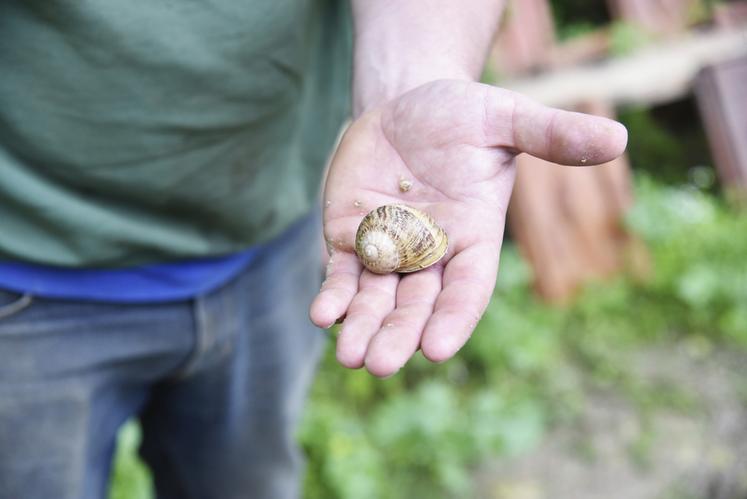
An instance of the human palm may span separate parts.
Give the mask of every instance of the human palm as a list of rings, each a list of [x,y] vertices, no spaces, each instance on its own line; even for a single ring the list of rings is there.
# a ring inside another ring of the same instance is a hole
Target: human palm
[[[622,153],[626,139],[624,127],[610,120],[545,108],[511,92],[473,82],[445,80],[428,83],[362,116],[347,130],[332,162],[325,189],[324,232],[331,255],[326,280],[311,309],[311,319],[323,328],[344,317],[337,345],[337,358],[343,365],[353,368],[364,366],[373,374],[384,377],[395,373],[419,349],[432,361],[447,360],[466,342],[488,303],[495,284],[506,212],[515,176],[514,158],[521,151],[561,163],[590,165],[607,161]],[[353,251],[356,228],[367,211],[389,203],[403,203],[429,213],[448,233],[449,247],[444,258],[433,267],[411,274],[376,275],[362,268]],[[412,183],[410,190],[401,189],[401,181]]]

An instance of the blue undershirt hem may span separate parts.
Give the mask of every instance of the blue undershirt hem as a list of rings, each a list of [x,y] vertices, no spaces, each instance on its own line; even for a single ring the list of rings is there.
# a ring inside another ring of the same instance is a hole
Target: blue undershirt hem
[[[130,268],[104,269],[78,269],[54,267],[18,262],[0,261],[0,288],[47,298],[120,303],[147,303],[181,301],[208,293],[224,284],[240,273],[261,252],[258,246],[243,252],[226,256],[148,265]]]

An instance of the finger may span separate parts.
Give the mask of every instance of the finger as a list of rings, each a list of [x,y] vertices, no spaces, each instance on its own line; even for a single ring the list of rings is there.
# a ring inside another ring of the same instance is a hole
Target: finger
[[[365,360],[367,370],[376,376],[387,377],[397,372],[417,350],[423,330],[433,311],[434,304],[441,289],[442,275],[442,267],[431,267],[431,268],[403,277],[400,281],[397,291],[396,308],[383,321],[383,325],[370,342]]]
[[[398,283],[400,279],[399,274],[376,275],[364,269],[360,279],[359,289],[348,309],[347,315],[337,340],[337,359],[344,366],[350,368],[362,368],[369,341],[380,328],[384,317],[394,309]]]
[[[435,362],[441,362],[453,356],[467,341],[488,304],[494,288],[497,274],[499,255],[499,244],[483,243],[468,248],[451,259],[444,270],[443,289],[437,299],[433,313],[425,327],[420,346],[425,357]]]
[[[310,308],[310,317],[313,323],[319,327],[326,328],[330,327],[340,318],[344,315],[358,288],[358,282],[361,272],[361,266],[357,258],[354,254],[338,251],[331,254],[327,267],[327,276],[319,293],[314,300]]]
[[[579,166],[600,164],[613,160],[624,152],[627,141],[627,130],[622,124],[606,118],[547,107],[519,94],[495,87],[487,87],[486,100],[487,115],[485,128],[489,138],[498,141],[495,145],[509,147],[549,161],[562,164]]]
[[[337,251],[352,253],[354,249],[355,234],[365,212],[361,211],[361,215],[345,216],[338,216],[325,222],[325,234],[327,247]],[[330,207],[330,212],[334,207]]]

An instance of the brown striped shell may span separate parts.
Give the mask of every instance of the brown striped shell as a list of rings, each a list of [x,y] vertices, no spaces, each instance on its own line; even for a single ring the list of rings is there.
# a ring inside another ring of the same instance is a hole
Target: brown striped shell
[[[448,239],[444,230],[426,213],[404,205],[393,204],[378,207],[365,216],[358,227],[355,243],[355,250],[361,263],[372,272],[382,274],[393,272],[405,273],[414,272],[429,267],[441,259],[446,252],[448,245]]]

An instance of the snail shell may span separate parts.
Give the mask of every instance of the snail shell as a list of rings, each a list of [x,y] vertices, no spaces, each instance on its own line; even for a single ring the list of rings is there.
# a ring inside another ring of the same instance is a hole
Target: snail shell
[[[408,273],[420,270],[432,265],[441,259],[446,252],[448,245],[448,239],[444,230],[426,213],[404,205],[393,204],[378,207],[365,216],[358,227],[355,243],[355,250],[362,264],[373,273],[383,274],[393,272]]]

